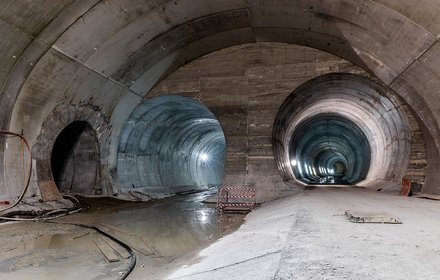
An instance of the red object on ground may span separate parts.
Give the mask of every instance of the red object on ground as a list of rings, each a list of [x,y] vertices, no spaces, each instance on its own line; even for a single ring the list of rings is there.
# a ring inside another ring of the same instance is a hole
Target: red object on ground
[[[411,189],[411,180],[408,178],[402,178],[402,186],[400,194],[402,196],[409,196]]]
[[[10,205],[10,201],[4,200],[6,201],[0,201],[0,205]]]

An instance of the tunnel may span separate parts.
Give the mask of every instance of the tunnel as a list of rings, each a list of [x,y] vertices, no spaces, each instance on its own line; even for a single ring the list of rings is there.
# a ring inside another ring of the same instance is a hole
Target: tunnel
[[[320,114],[338,114],[338,118],[357,135],[354,123],[368,141],[360,150],[352,151],[348,142],[335,158],[324,152],[319,155],[322,161],[335,160],[335,169],[345,174],[340,181],[377,189],[387,185],[395,189],[403,177],[409,177],[429,193],[439,193],[440,178],[436,171],[439,167],[440,135],[437,90],[440,84],[440,76],[437,65],[438,43],[435,17],[440,9],[433,1],[427,0],[416,10],[393,1],[371,1],[338,0],[333,2],[313,1],[219,1],[192,2],[187,0],[165,1],[98,0],[94,1],[60,1],[50,9],[32,2],[1,3],[2,65],[0,79],[1,129],[24,134],[32,147],[35,168],[28,196],[40,196],[44,202],[59,198],[59,191],[51,171],[50,157],[56,138],[65,127],[74,121],[87,121],[95,132],[99,145],[98,178],[94,193],[109,196],[121,196],[129,191],[151,192],[170,193],[177,191],[175,179],[163,177],[164,170],[188,170],[179,186],[218,186],[220,175],[208,174],[197,176],[193,173],[198,157],[192,154],[192,163],[187,166],[178,160],[178,156],[161,154],[176,162],[170,167],[154,159],[156,172],[141,167],[142,157],[152,157],[154,153],[143,154],[143,143],[137,147],[123,146],[127,133],[127,121],[140,103],[157,96],[175,94],[199,100],[213,112],[221,125],[227,143],[222,184],[234,186],[255,186],[259,201],[270,201],[291,191],[293,181],[304,185],[298,168],[292,168],[292,153],[301,152],[289,147],[289,139],[305,119]],[[20,153],[20,147],[11,139],[1,139],[0,144],[0,189],[4,198],[19,196],[23,179],[20,166],[14,160]],[[332,74],[353,74],[370,81],[344,82],[330,93],[330,84],[340,83],[337,79],[310,90],[298,91],[306,82]],[[313,170],[311,164],[305,177],[315,183],[321,179],[312,179]],[[292,99],[295,104],[288,113],[286,99]],[[369,145],[370,161],[365,155],[361,161],[360,153],[366,153]],[[287,97],[294,92],[298,99]]]
[[[62,130],[54,143],[51,155],[51,167],[54,180],[60,192],[66,194],[73,193],[87,195],[93,194],[95,186],[99,178],[99,169],[98,165],[99,159],[99,154],[98,141],[92,127],[86,121],[75,121]]]
[[[135,108],[122,129],[118,147],[118,157],[117,176],[122,188],[151,195],[162,195],[214,188],[218,188],[221,184],[223,173],[226,148],[225,138],[219,122],[206,106],[191,98],[174,95],[167,95],[147,99]]]
[[[171,279],[223,279],[228,272],[236,273],[229,278],[258,279],[288,279],[296,276],[311,279],[324,275],[336,279],[389,279],[391,266],[400,279],[416,278],[431,279],[440,263],[431,253],[440,251],[437,245],[439,210],[433,201],[418,202],[417,195],[438,199],[440,191],[440,0],[223,0],[68,0],[8,1],[0,1],[0,209],[2,221],[25,218],[27,232],[21,224],[4,224],[17,229],[15,233],[1,229],[0,279],[28,279],[36,270],[42,280],[49,273],[71,272],[70,279],[77,279],[79,269],[66,263],[86,260],[87,272],[97,279],[117,278],[138,256],[136,280],[151,276],[158,270],[174,271],[173,251],[179,247],[196,248],[214,243],[222,226],[218,190],[222,188],[239,190],[232,203],[244,203],[243,194],[252,189],[251,204],[260,206],[237,232],[220,241],[240,240],[205,251],[184,270],[209,261],[208,267],[198,267],[197,273],[173,275]],[[130,244],[145,246],[111,264],[97,246],[96,234],[105,229],[109,234],[125,234]],[[401,215],[403,224],[392,228],[381,223],[370,228],[346,223],[344,210],[353,209]],[[73,224],[85,223],[95,229],[45,223],[26,223],[60,217]],[[53,249],[59,246],[91,250],[60,254]],[[415,266],[410,260],[424,260]],[[15,239],[25,235],[28,242]],[[351,271],[343,269],[355,263]],[[231,269],[250,264],[241,270]]]
[[[289,143],[289,158],[296,178],[305,183],[312,184],[355,184],[365,179],[369,169],[370,161],[370,148],[368,140],[363,132],[356,124],[349,120],[335,114],[321,114],[305,120],[295,129]]]
[[[294,181],[307,185],[321,184],[326,185],[345,184],[366,186],[371,185],[378,189],[400,183],[400,179],[405,175],[411,152],[410,145],[411,134],[407,116],[398,98],[377,83],[362,76],[341,73],[321,76],[306,82],[289,95],[281,106],[275,119],[273,134],[274,151],[280,172],[286,181]]]

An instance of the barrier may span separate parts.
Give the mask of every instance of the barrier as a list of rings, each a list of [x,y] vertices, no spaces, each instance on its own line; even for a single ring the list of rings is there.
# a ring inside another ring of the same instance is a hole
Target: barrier
[[[255,187],[221,187],[218,193],[218,199],[217,206],[220,212],[228,211],[243,212],[248,212],[255,208],[256,204],[255,197]]]

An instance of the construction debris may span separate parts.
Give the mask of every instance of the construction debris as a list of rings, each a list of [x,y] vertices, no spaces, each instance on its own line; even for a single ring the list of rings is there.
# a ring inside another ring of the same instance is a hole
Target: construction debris
[[[345,210],[345,215],[350,222],[357,223],[378,223],[397,224],[401,224],[402,222],[397,218],[385,212],[371,212],[357,211],[347,210],[346,212]]]
[[[115,262],[119,261],[119,259],[114,250],[109,245],[109,244],[102,239],[100,238],[96,238],[95,241],[96,244],[105,257],[109,262]]]

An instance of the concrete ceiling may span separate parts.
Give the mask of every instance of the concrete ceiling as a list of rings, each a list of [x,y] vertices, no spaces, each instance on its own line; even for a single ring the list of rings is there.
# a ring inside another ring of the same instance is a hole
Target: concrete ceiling
[[[336,0],[332,1],[312,0],[227,0],[223,1],[211,0],[198,1],[190,0],[51,0],[29,1],[0,0],[0,84],[2,88],[0,96],[0,128],[23,132],[32,144],[48,145],[54,141],[55,132],[73,120],[87,119],[108,148],[100,153],[109,168],[108,173],[116,166],[118,138],[124,122],[136,106],[155,84],[182,65],[212,51],[239,44],[266,41],[282,42],[310,46],[347,59],[375,76],[392,89],[409,104],[423,124],[430,148],[431,164],[429,168],[436,170],[439,166],[437,159],[440,149],[440,99],[437,92],[440,87],[440,46],[437,40],[440,33],[440,2],[433,0],[421,0],[416,3],[411,0]],[[0,139],[0,189],[4,189],[4,173],[13,174],[18,173],[18,167],[11,163],[16,156],[17,148],[6,149],[5,141]],[[439,192],[440,175],[427,176],[431,192]],[[48,181],[47,175],[37,175],[38,180]],[[42,162],[48,159],[41,157]]]

